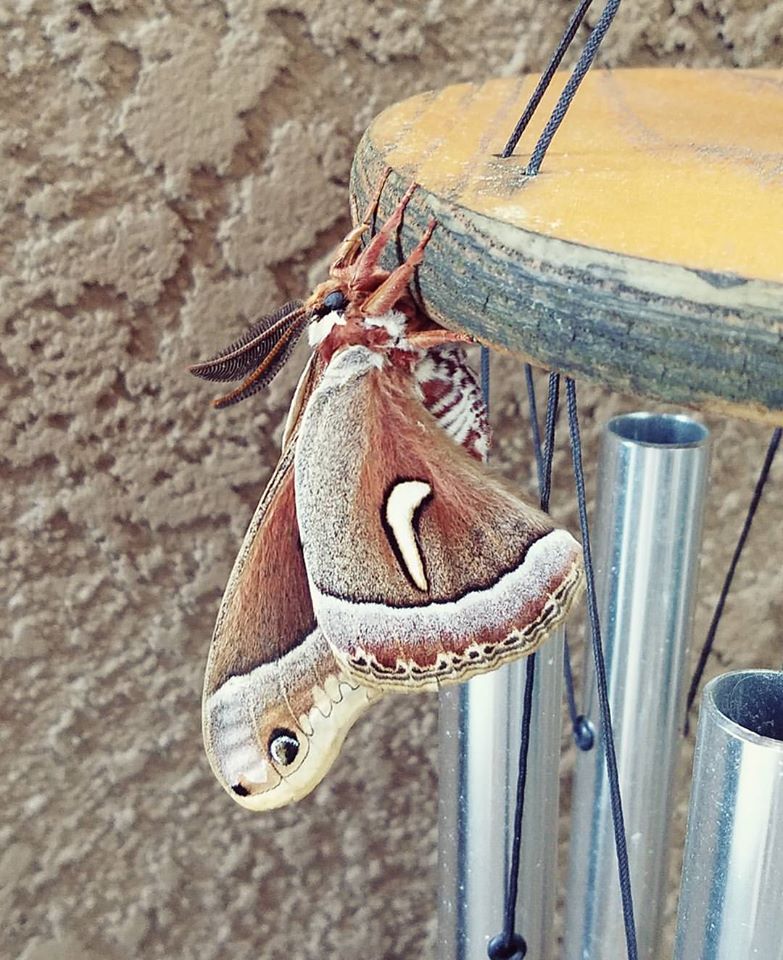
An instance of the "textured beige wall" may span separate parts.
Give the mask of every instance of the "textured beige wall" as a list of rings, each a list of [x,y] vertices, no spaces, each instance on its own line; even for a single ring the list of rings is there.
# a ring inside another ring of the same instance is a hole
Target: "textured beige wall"
[[[201,750],[199,707],[201,675],[216,605],[239,541],[275,454],[294,369],[261,398],[218,415],[205,405],[211,390],[188,377],[183,367],[237,333],[253,315],[305,290],[348,223],[346,185],[353,146],[371,117],[393,100],[446,82],[538,68],[570,6],[561,1],[406,2],[223,0],[12,0],[0,5],[0,138],[4,200],[0,230],[2,552],[5,622],[1,644],[0,957],[40,960],[88,958],[348,957],[398,958],[429,955],[434,935],[436,701],[427,697],[388,700],[357,728],[328,782],[301,805],[259,817],[241,811],[216,787]],[[780,65],[783,3],[758,0],[626,0],[601,57],[606,64]],[[781,466],[762,511],[712,668],[780,662],[781,581],[778,540]],[[698,621],[702,631],[764,446],[766,430],[737,423],[718,424]],[[531,450],[520,422],[520,376],[508,363],[495,405],[503,466],[531,490]],[[582,391],[590,470],[597,423],[628,403],[593,389]],[[573,518],[565,451],[556,460],[561,515]]]

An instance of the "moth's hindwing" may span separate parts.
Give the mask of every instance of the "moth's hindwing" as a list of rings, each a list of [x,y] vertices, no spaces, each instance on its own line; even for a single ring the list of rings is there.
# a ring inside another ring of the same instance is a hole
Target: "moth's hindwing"
[[[220,609],[207,664],[203,703],[203,728],[206,751],[215,774],[226,790],[243,806],[257,810],[276,808],[303,797],[319,783],[333,762],[352,723],[378,695],[360,685],[341,668],[315,622],[298,533],[294,494],[293,447],[288,445],[254,515],[233,570]]]
[[[368,685],[398,690],[430,688],[468,678],[533,651],[565,616],[582,586],[581,548],[569,533],[553,526],[550,517],[524,503],[445,433],[424,407],[412,376],[363,346],[352,346],[335,355],[309,401],[300,425],[295,460],[298,519],[314,607],[319,625],[348,672]]]

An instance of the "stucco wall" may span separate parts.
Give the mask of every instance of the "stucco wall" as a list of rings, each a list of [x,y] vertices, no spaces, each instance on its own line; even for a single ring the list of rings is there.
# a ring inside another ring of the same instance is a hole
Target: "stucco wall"
[[[264,397],[218,415],[207,408],[210,391],[183,372],[186,364],[220,346],[259,312],[306,291],[348,223],[347,178],[353,147],[370,118],[395,99],[451,81],[539,68],[571,5],[561,2],[415,2],[192,0],[13,0],[0,6],[0,140],[4,199],[0,229],[0,346],[3,606],[0,765],[0,956],[25,960],[290,957],[398,958],[429,955],[435,939],[436,713],[432,697],[389,699],[360,724],[326,784],[301,805],[258,817],[236,808],[213,781],[201,748],[199,702],[202,671],[216,606],[243,531],[274,458],[297,360]],[[626,0],[600,57],[604,64],[780,65],[783,3],[758,0]],[[781,582],[778,541],[781,465],[743,564],[712,668],[780,663]],[[716,439],[699,612],[700,636],[733,545],[768,431],[747,424],[714,422]],[[514,365],[499,361],[495,398],[499,462],[530,492],[533,460],[520,415],[522,381]],[[597,424],[629,402],[585,388],[582,407],[591,473]],[[565,446],[555,461],[558,512],[574,520]]]

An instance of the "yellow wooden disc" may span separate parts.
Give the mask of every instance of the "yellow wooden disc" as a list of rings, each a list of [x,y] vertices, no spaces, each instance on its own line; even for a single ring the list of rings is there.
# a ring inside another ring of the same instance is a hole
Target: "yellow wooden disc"
[[[426,307],[443,323],[468,330],[484,341],[518,351],[541,365],[606,383],[617,389],[780,423],[783,412],[783,71],[641,70],[589,72],[536,177],[525,176],[527,158],[567,76],[559,74],[512,158],[499,155],[536,82],[534,77],[493,80],[483,84],[462,84],[415,96],[386,110],[371,124],[356,154],[352,187],[361,206],[386,165],[393,170],[381,209],[386,213],[412,179],[421,185],[407,213],[403,238],[406,250],[432,214],[440,221],[419,276]]]

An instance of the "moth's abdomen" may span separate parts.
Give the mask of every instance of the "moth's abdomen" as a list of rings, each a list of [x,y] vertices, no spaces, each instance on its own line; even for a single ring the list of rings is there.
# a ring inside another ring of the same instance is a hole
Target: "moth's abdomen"
[[[491,439],[491,434],[487,412],[479,384],[467,361],[464,349],[457,344],[429,349],[413,370],[418,393],[425,406],[454,441],[464,447],[477,461],[486,461]]]

